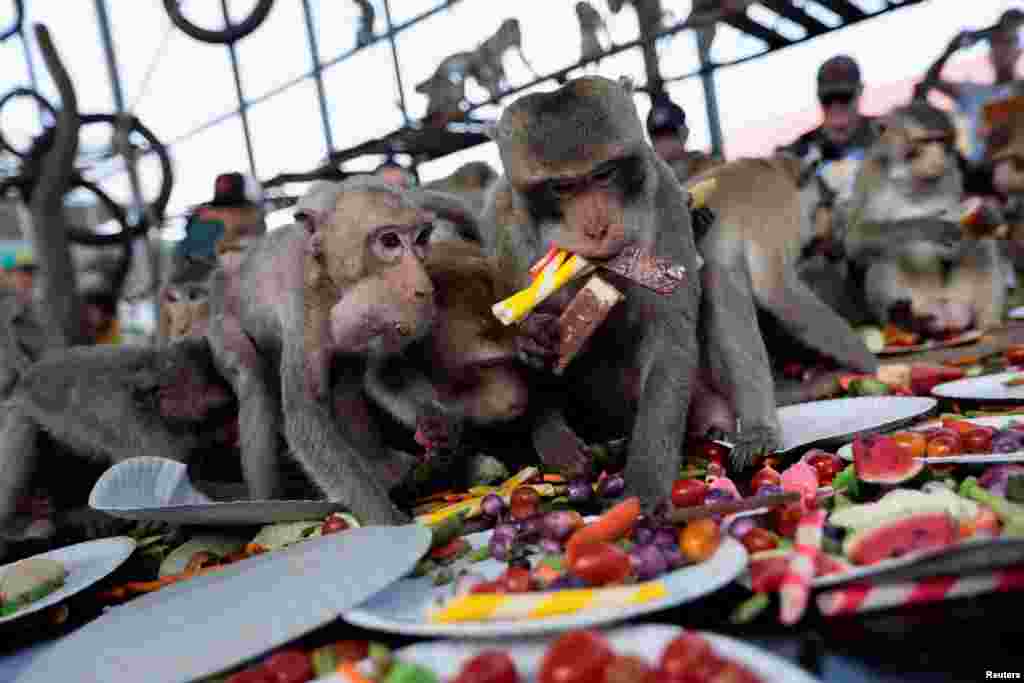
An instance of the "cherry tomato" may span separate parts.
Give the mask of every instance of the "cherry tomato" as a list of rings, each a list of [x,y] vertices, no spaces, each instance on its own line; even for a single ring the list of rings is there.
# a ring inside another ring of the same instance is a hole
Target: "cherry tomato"
[[[693,669],[703,660],[713,655],[710,643],[700,635],[690,632],[685,632],[671,641],[662,653],[659,664],[659,671],[670,676],[684,676]]]
[[[648,666],[644,660],[636,656],[624,655],[626,656],[615,656],[607,666],[604,676],[604,683],[640,683],[652,673],[652,668]]]
[[[321,533],[325,535],[348,529],[350,524],[341,516],[336,514],[332,514],[323,522],[321,529]]]
[[[569,632],[559,637],[548,649],[542,661],[538,679],[539,683],[592,683],[602,680],[606,669],[614,657],[612,650],[605,638],[596,632],[587,630],[579,630]]]
[[[693,562],[703,562],[712,556],[720,544],[720,538],[718,525],[713,519],[705,518],[689,522],[679,534],[679,543],[682,554]]]
[[[978,428],[977,426],[972,423],[962,420],[947,419],[942,421],[943,428],[952,430],[961,436]]]
[[[522,568],[510,567],[503,575],[500,580],[504,585],[506,593],[520,593],[529,592],[531,588],[531,574],[528,569]]]
[[[827,453],[819,453],[811,456],[807,461],[816,470],[819,486],[826,486],[830,484],[836,475],[842,471],[843,467],[841,461],[837,458]]]
[[[922,432],[902,431],[891,435],[891,438],[900,446],[909,452],[912,457],[924,457],[927,447],[927,437]]]
[[[752,492],[756,494],[759,488],[764,485],[781,485],[781,476],[779,472],[774,469],[771,465],[766,463],[752,478],[750,484]]]
[[[298,650],[291,649],[280,651],[270,656],[264,663],[264,668],[272,674],[276,683],[304,683],[312,679],[314,675],[310,658],[308,654]]]
[[[485,581],[474,585],[470,590],[470,594],[487,593],[506,593],[505,583],[499,580],[494,581]]]
[[[702,438],[697,440],[692,449],[691,453],[694,457],[716,463],[723,466],[729,453],[729,449],[725,446],[709,439]]]
[[[992,442],[994,430],[984,427],[976,427],[962,436],[961,443],[964,452],[971,453],[990,453],[992,449]]]
[[[520,678],[510,655],[504,651],[492,650],[485,650],[474,657],[464,665],[454,683],[519,683]]]
[[[961,444],[959,438],[946,434],[939,434],[928,441],[926,453],[928,457],[939,457],[959,454],[961,451]]]
[[[254,668],[245,670],[234,674],[228,678],[227,683],[277,683],[277,678],[268,670],[261,666]]]
[[[1005,351],[1005,358],[1010,365],[1024,365],[1024,345],[1013,345]]]
[[[707,484],[697,479],[681,479],[675,481],[672,488],[671,496],[672,502],[675,507],[686,507],[695,506],[703,504],[708,488]]]
[[[540,501],[540,495],[532,488],[523,486],[514,490],[510,498],[510,512],[512,517],[518,519],[522,519],[530,516],[536,514]]]
[[[775,549],[778,544],[775,535],[765,529],[757,527],[753,527],[741,537],[741,542],[751,555],[762,551]]]
[[[603,585],[621,583],[630,575],[632,569],[629,555],[617,546],[610,543],[594,543],[581,548],[569,569],[573,574],[592,585]]]
[[[796,528],[801,518],[803,510],[801,502],[798,501],[776,509],[775,516],[775,522],[776,532],[783,537],[791,538],[795,535]]]

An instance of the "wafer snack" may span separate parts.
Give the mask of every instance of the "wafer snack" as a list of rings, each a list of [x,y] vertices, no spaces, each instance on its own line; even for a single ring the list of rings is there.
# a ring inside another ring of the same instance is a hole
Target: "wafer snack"
[[[597,275],[593,275],[587,283],[578,293],[566,308],[559,320],[558,360],[554,369],[556,375],[560,375],[578,354],[586,342],[604,321],[614,306],[624,298],[622,293]]]
[[[623,249],[617,256],[606,262],[602,263],[601,267],[663,295],[669,295],[681,284],[685,281],[686,273],[684,266],[674,264],[669,260],[657,257],[638,246],[631,246]]]
[[[547,592],[508,594],[485,593],[469,594],[455,598],[442,607],[431,612],[429,619],[434,623],[447,623],[473,621],[498,621],[539,619],[576,613],[587,609],[622,608],[663,598],[668,594],[663,581],[652,581],[629,586],[591,589],[575,589]]]

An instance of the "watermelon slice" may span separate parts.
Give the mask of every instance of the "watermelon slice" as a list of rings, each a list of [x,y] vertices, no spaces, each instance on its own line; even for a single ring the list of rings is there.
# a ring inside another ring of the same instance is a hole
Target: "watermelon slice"
[[[869,435],[855,439],[853,447],[855,471],[858,479],[867,483],[897,484],[907,481],[918,475],[924,467],[923,463],[915,459],[910,453],[890,437],[879,435]]]
[[[962,368],[937,365],[916,364],[911,367],[910,376],[910,385],[914,394],[920,396],[929,396],[936,385],[965,378],[966,374]]]
[[[916,552],[940,548],[955,543],[959,534],[959,526],[951,515],[942,512],[912,515],[872,528],[862,530],[850,535],[844,543],[844,553],[855,565],[871,565],[886,559],[900,557]]]
[[[751,577],[752,591],[757,592],[773,592],[779,590],[783,577],[787,571],[792,557],[792,550],[784,549],[775,549],[753,554],[749,560],[749,572]],[[814,576],[821,576],[849,570],[851,565],[840,558],[824,553],[818,553]]]

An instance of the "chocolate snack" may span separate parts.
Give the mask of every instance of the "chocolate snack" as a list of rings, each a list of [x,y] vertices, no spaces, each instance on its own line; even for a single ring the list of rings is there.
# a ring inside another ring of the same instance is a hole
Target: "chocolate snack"
[[[623,293],[594,274],[567,306],[559,320],[559,359],[553,372],[560,375],[581,350],[585,343],[607,317],[612,308],[624,298]]]
[[[660,294],[667,295],[672,293],[686,278],[685,269],[682,265],[675,265],[666,259],[658,258],[636,246],[624,248],[615,258],[601,264],[601,267],[618,274]]]

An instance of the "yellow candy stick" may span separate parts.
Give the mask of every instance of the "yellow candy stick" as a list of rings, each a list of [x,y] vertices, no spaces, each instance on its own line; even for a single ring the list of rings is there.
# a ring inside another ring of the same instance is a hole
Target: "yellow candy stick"
[[[557,257],[551,261],[529,287],[494,305],[491,310],[503,324],[508,325],[521,321],[538,305],[568,282],[587,275],[596,270],[596,266],[577,255],[573,255],[561,264],[561,259]]]
[[[692,199],[692,207],[696,209],[705,207],[708,201],[717,188],[717,178],[710,178],[693,184],[688,189]]]
[[[433,526],[458,513],[466,510],[467,518],[477,516],[480,512],[483,497],[487,494],[483,493],[481,495],[468,500],[458,502],[435,511],[415,517],[417,522],[428,526]],[[539,474],[539,470],[534,467],[527,467],[505,482],[494,492],[507,499],[513,491],[525,482]]]

